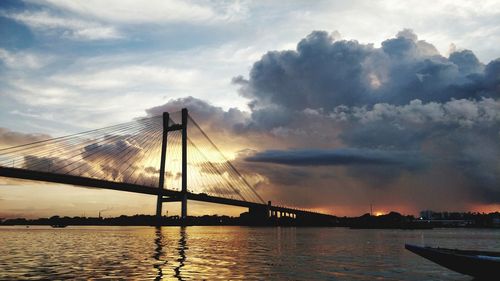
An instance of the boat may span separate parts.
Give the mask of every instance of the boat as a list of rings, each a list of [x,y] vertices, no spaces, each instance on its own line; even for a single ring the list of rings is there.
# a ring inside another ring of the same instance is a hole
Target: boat
[[[64,228],[68,226],[69,225],[61,224],[54,224],[50,226],[53,228]]]
[[[442,248],[438,247],[436,248],[427,246],[423,247],[409,244],[405,244],[405,248],[410,251],[442,266],[459,273],[475,277],[475,278],[491,280],[492,278],[499,281],[500,271],[500,252],[464,250]]]

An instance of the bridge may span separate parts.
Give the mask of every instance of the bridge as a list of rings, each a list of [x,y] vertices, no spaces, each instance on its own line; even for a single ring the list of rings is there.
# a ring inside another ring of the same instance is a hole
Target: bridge
[[[264,222],[283,217],[305,224],[327,224],[333,220],[335,216],[289,207],[272,205],[271,201],[265,202],[249,182],[224,155],[221,151],[189,114],[187,108],[171,114],[165,112],[161,115],[142,118],[116,125],[16,146],[0,149],[0,176],[28,180],[32,180],[94,188],[107,189],[152,195],[156,197],[156,215],[158,224],[161,224],[162,208],[164,202],[181,202],[181,220],[186,222],[188,200],[214,203],[249,208],[248,216],[254,222]]]

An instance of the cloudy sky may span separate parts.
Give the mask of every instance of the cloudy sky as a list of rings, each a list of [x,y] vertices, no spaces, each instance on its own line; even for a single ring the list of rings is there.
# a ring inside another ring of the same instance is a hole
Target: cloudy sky
[[[487,211],[500,210],[500,11],[500,3],[496,1],[351,1],[146,1],[68,1],[64,0],[18,1],[0,1],[0,148],[105,126],[187,106],[194,117],[223,149],[225,153],[252,182],[265,200],[342,215],[359,215],[369,211],[370,205],[382,212],[394,210],[415,215],[422,209]],[[110,215],[154,212],[154,198],[118,192],[1,179],[0,184],[0,217],[95,214],[98,210],[107,209]],[[211,205],[191,204],[190,214],[220,213],[237,214],[242,210]],[[173,214],[179,206],[167,204]]]

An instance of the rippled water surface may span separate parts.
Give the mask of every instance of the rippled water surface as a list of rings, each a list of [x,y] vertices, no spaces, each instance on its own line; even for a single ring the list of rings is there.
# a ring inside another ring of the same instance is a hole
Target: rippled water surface
[[[80,279],[191,280],[235,279],[254,280],[471,280],[471,278],[444,269],[405,250],[404,243],[426,244],[444,247],[479,249],[500,251],[500,230],[443,229],[425,230],[354,230],[343,228],[262,228],[240,227],[164,227],[160,229],[149,227],[69,227],[62,229],[27,227],[0,227],[0,280],[31,279]]]

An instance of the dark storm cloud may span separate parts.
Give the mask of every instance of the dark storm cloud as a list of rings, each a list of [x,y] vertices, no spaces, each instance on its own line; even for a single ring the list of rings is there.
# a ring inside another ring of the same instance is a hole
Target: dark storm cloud
[[[499,97],[498,61],[490,62],[485,68],[471,51],[466,50],[453,53],[449,58],[441,56],[433,45],[417,38],[411,30],[404,30],[394,38],[383,41],[380,49],[370,44],[362,44],[356,41],[337,41],[327,33],[322,31],[315,31],[299,42],[296,50],[269,52],[253,65],[248,80],[240,76],[233,79],[233,83],[240,84],[240,94],[253,100],[249,103],[254,110],[252,115],[256,123],[267,125],[260,111],[270,108],[280,116],[286,115],[283,111],[298,111],[306,109],[321,109],[329,111],[339,105],[354,106],[371,105],[384,102],[401,105],[416,99],[426,102],[443,102],[452,99],[491,97]],[[272,121],[276,118],[267,114]]]
[[[306,149],[284,150],[270,150],[258,153],[244,159],[248,162],[279,164],[285,166],[312,168],[323,167],[342,167],[347,169],[343,172],[326,171],[322,174],[318,173],[307,174],[308,180],[301,180],[306,184],[310,181],[310,177],[314,177],[326,179],[329,178],[333,180],[341,175],[355,180],[364,182],[365,185],[377,188],[382,188],[398,179],[404,172],[410,172],[415,175],[424,171],[428,166],[428,161],[419,152],[413,151],[398,151],[367,149],[342,149]],[[282,174],[281,168],[275,168],[261,171],[270,178],[277,179],[276,174]]]
[[[361,165],[377,165],[400,166],[409,167],[419,165],[421,161],[417,161],[419,155],[409,152],[372,150],[364,149],[336,149],[332,150],[310,149],[299,149],[295,150],[269,150],[258,153],[245,159],[246,161],[271,163],[295,166],[310,166]]]
[[[338,107],[329,116],[337,122],[342,122],[347,124],[348,129],[342,131],[339,135],[343,142],[352,146],[379,149],[395,148],[400,149],[421,149],[423,143],[433,140],[450,138],[451,134],[458,135],[475,132],[477,138],[494,139],[498,137],[500,122],[500,102],[490,98],[476,101],[472,100],[454,100],[444,103],[423,103],[419,100],[415,100],[406,105],[401,106],[386,104],[377,104],[372,107]],[[474,143],[467,143],[468,147]],[[448,149],[449,145],[443,148]]]
[[[339,41],[323,31],[313,32],[298,43],[296,50],[270,51],[253,65],[248,77],[238,76],[231,81],[239,86],[239,93],[249,99],[250,113],[232,109],[227,111],[194,98],[173,100],[163,106],[151,109],[148,113],[179,109],[187,105],[193,115],[200,111],[198,118],[209,134],[219,134],[222,127],[226,134],[223,141],[246,140],[245,147],[257,150],[248,155],[240,155],[233,161],[244,173],[258,179],[254,182],[261,192],[298,203],[305,202],[311,206],[328,201],[313,194],[330,194],[340,198],[351,198],[353,190],[340,187],[350,186],[368,197],[378,197],[380,188],[391,189],[394,194],[380,194],[379,200],[387,203],[406,199],[406,204],[419,204],[419,208],[430,208],[444,203],[428,194],[439,194],[450,199],[449,206],[474,203],[500,203],[500,59],[482,64],[470,49],[452,52],[448,57],[442,56],[432,44],[418,38],[411,30],[403,30],[394,37],[383,41],[380,47],[355,41]],[[318,193],[307,192],[308,188],[316,188]]]
[[[495,203],[500,203],[500,147],[499,143],[500,137],[500,124],[498,124],[494,129],[484,126],[473,130],[462,128],[458,130],[448,132],[447,136],[435,141],[441,141],[438,147],[442,152],[451,155],[451,160],[446,162],[454,169],[465,175],[464,183],[469,189],[472,197],[481,198],[482,202]]]
[[[313,32],[299,43],[296,51],[277,51],[269,52],[253,65],[248,82],[240,77],[232,80],[242,85],[240,92],[243,96],[253,99],[251,105],[256,109],[268,103],[290,109],[300,110],[306,108],[312,108],[329,107],[340,104],[352,104],[356,101],[361,103],[364,98],[362,94],[366,91],[366,86],[362,78],[363,67],[362,63],[371,52],[373,48],[367,45],[362,45],[354,41],[341,41],[333,43],[332,38],[325,32]]]
[[[465,177],[461,184],[471,197],[482,202],[499,202],[500,144],[500,60],[493,60],[484,66],[470,50],[454,51],[448,58],[441,55],[433,45],[417,37],[411,30],[403,30],[393,38],[383,41],[380,48],[354,41],[337,41],[326,32],[318,31],[312,33],[298,43],[296,50],[269,52],[254,64],[247,79],[241,76],[234,78],[233,83],[240,85],[240,94],[252,100],[248,103],[252,109],[251,119],[246,129],[276,132],[302,131],[301,135],[287,135],[287,142],[294,137],[306,140],[299,146],[307,148],[307,142],[313,142],[335,131],[342,145],[358,151],[374,150],[379,151],[382,158],[369,159],[334,155],[329,155],[325,150],[316,155],[310,151],[287,152],[265,151],[254,160],[284,164],[336,163],[348,167],[347,174],[354,177],[376,179],[381,183],[401,176],[385,168],[381,159],[391,159],[391,151],[414,151],[429,161],[429,167],[445,167],[459,171]],[[353,165],[357,162],[374,161],[377,165]],[[328,129],[331,123],[338,124],[333,130]],[[426,181],[431,183],[435,180],[428,175]],[[422,175],[413,175],[416,181]],[[329,146],[326,140],[321,146]]]
[[[415,100],[406,105],[377,104],[371,107],[339,107],[329,116],[337,122],[345,123],[345,128],[338,136],[348,146],[376,149],[406,149],[417,150],[429,160],[431,167],[445,167],[451,171],[456,171],[463,178],[460,183],[463,192],[467,192],[471,199],[483,202],[500,202],[499,178],[500,168],[500,101],[490,98],[483,98],[479,100],[453,100],[443,103],[436,102],[426,103]],[[441,180],[424,174],[428,183]],[[357,174],[367,177],[370,171],[351,171]],[[454,176],[448,172],[442,177],[447,178]],[[387,174],[389,179],[395,174]],[[379,173],[378,179],[383,180]],[[413,175],[417,181],[417,176]]]
[[[484,66],[477,58],[472,51],[468,50],[463,50],[461,51],[456,51],[450,54],[449,60],[457,66],[460,73],[464,75],[467,75],[476,73],[480,73],[484,71]]]

